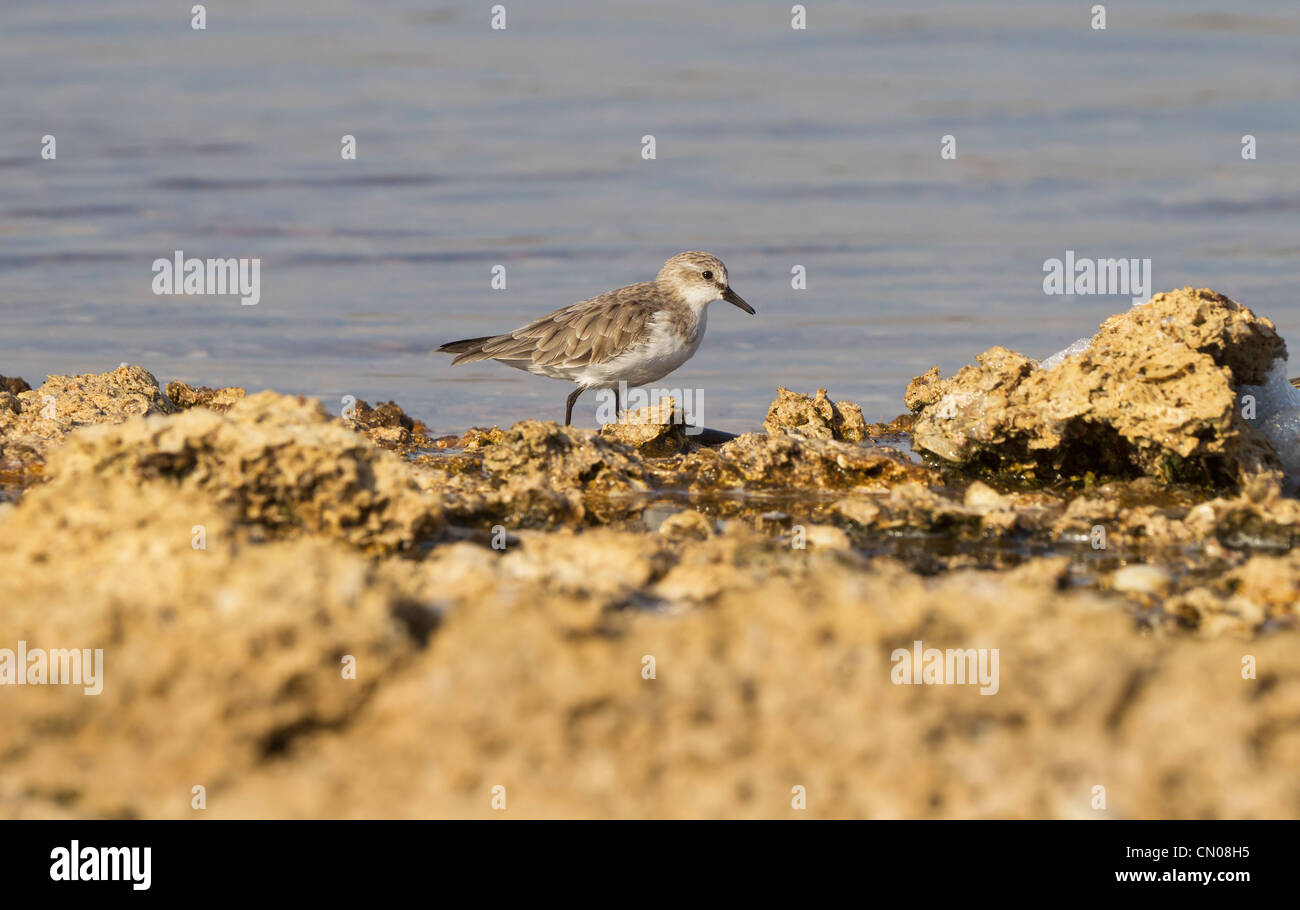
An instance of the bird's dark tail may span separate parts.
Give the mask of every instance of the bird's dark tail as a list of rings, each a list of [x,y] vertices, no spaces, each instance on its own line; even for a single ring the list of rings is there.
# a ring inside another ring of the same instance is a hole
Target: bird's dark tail
[[[441,353],[446,353],[459,355],[452,361],[452,365],[477,360],[491,359],[489,355],[483,354],[482,349],[484,344],[496,336],[484,336],[480,337],[450,342],[442,345],[437,350]]]

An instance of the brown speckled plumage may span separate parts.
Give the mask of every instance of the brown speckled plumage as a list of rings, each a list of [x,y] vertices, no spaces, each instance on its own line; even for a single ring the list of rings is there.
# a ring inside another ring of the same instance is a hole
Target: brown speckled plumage
[[[453,365],[492,359],[503,361],[529,361],[538,365],[570,367],[602,362],[646,339],[650,321],[656,312],[675,301],[665,300],[656,282],[645,282],[621,288],[557,310],[509,333],[445,345],[439,350],[453,352],[456,344],[468,345],[453,361]]]

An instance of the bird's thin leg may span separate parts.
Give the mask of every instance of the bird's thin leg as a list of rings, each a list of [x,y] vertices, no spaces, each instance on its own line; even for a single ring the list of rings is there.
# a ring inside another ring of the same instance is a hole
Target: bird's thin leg
[[[621,402],[621,391],[619,386],[615,386],[614,390],[616,401],[616,422],[618,422],[623,409]]]
[[[565,426],[571,425],[571,417],[573,408],[579,396],[583,390],[583,387],[579,386],[567,397],[566,404]]]

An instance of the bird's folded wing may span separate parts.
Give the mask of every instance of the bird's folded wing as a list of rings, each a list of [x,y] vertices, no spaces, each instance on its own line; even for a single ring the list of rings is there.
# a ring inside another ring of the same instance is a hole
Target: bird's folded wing
[[[493,359],[528,361],[544,366],[570,367],[601,363],[648,338],[651,320],[657,308],[647,299],[655,289],[652,283],[627,287],[565,307],[509,333],[492,338],[482,345],[482,354]]]

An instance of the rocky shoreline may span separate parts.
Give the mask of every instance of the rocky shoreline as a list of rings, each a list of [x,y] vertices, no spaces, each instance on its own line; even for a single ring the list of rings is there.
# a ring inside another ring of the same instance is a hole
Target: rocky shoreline
[[[857,405],[779,388],[761,432],[706,446],[675,422],[670,401],[593,432],[534,420],[437,439],[392,401],[336,418],[305,397],[160,383],[141,366],[29,384],[0,377],[0,646],[103,647],[106,683],[97,697],[55,686],[0,687],[10,720],[0,731],[0,808],[11,817],[1276,817],[1300,816],[1300,663],[1294,658],[1300,578],[1300,502],[1291,495],[1290,411],[1270,399],[1287,347],[1270,321],[1214,292],[1184,288],[1106,320],[1087,348],[1047,366],[997,347],[947,379],[930,369],[906,388],[907,413],[887,425],[868,424]],[[921,639],[937,648],[997,648],[1002,682],[992,698],[962,685],[895,685],[890,654]]]

